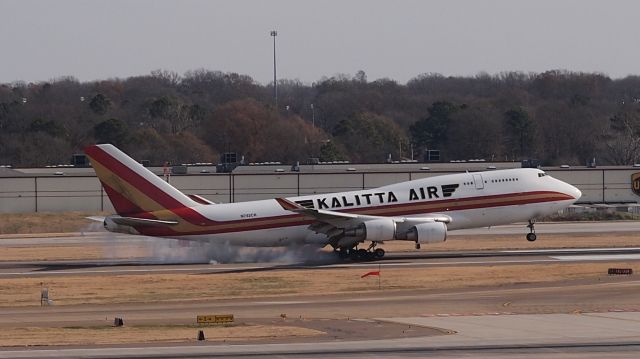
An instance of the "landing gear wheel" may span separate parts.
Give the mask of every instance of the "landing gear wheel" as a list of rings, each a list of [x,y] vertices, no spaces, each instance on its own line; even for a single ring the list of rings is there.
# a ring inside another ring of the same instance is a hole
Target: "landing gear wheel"
[[[364,260],[368,258],[369,256],[369,252],[365,249],[358,249],[356,252],[356,258],[360,260]]]
[[[348,258],[350,254],[350,251],[347,249],[344,248],[337,250],[338,256],[343,259]]]
[[[373,251],[374,258],[380,259],[384,257],[385,253],[384,249],[380,248],[378,248]]]
[[[531,232],[526,235],[526,239],[531,242],[535,241],[537,238],[537,237],[535,233],[535,229],[534,224],[535,226],[535,219],[530,219],[527,226]]]

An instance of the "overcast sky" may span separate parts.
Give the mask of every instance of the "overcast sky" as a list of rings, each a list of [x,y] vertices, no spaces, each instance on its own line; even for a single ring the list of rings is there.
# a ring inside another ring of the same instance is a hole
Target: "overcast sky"
[[[532,0],[528,1],[506,0],[381,1],[317,0],[200,1],[196,0],[116,0],[100,1],[78,0],[0,0],[0,82],[27,81],[44,81],[57,77],[71,75],[83,81],[147,74],[154,69],[172,70],[181,74],[188,70],[202,68],[247,74],[265,85],[273,78],[271,29],[277,29],[278,78],[301,79],[308,83],[340,73],[352,74],[363,69],[371,80],[387,77],[403,83],[421,73],[438,72],[447,75],[474,75],[480,72],[496,73],[510,70],[539,72],[556,69],[605,73],[616,78],[640,73],[640,1]]]

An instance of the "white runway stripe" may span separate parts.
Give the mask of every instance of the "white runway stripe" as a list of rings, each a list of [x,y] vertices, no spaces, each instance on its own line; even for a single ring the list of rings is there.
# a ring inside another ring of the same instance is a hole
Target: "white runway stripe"
[[[551,256],[551,258],[563,261],[594,261],[617,260],[640,260],[640,254],[606,254],[602,255],[577,255],[555,256]]]
[[[619,251],[627,251],[640,250],[640,247],[622,247],[618,248],[573,248],[551,249],[517,250],[504,250],[500,252],[507,253],[535,253],[558,252],[596,252]]]

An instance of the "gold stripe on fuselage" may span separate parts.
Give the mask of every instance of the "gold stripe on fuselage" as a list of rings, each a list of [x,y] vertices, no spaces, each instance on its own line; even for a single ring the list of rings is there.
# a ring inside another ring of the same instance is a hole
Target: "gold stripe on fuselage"
[[[145,212],[150,212],[162,210],[164,207],[146,195],[121,177],[102,165],[101,163],[95,160],[92,160],[92,165],[100,180]],[[161,219],[170,219],[168,218],[158,218]]]

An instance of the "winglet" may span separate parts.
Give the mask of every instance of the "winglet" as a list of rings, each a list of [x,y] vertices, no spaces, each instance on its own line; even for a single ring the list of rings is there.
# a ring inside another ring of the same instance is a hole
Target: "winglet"
[[[290,211],[298,211],[306,209],[296,203],[295,203],[284,198],[276,198],[275,200],[280,204],[283,209]]]

